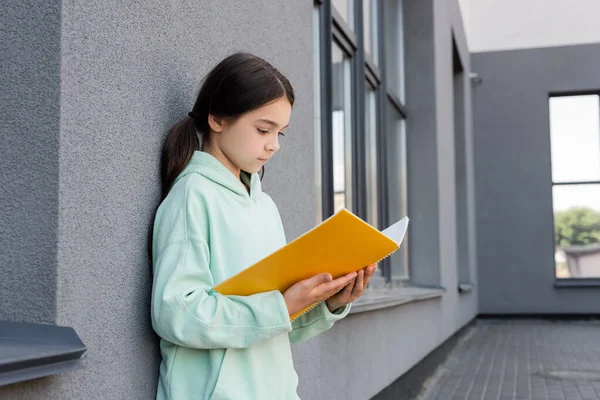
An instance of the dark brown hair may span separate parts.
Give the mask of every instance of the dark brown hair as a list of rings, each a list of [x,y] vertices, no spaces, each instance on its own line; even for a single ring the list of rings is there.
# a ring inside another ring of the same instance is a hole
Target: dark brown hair
[[[198,134],[202,135],[203,145],[210,141],[210,128],[208,122],[209,114],[229,120],[234,120],[244,114],[285,96],[293,107],[294,101],[294,91],[288,79],[268,62],[249,53],[236,53],[227,57],[214,67],[205,78],[190,115],[177,123],[172,127],[164,143],[161,158],[161,179],[162,185],[161,202],[166,198],[176,178],[185,168],[196,150],[201,150]],[[157,210],[155,210],[148,234],[148,258],[152,261],[152,245],[154,220]]]
[[[201,149],[197,133],[203,134],[202,140],[204,144],[210,141],[210,128],[208,122],[209,114],[222,118],[233,120],[246,113],[285,96],[293,107],[294,101],[294,91],[289,81],[279,71],[266,61],[249,53],[234,53],[223,60],[206,76],[190,115],[172,127],[165,141],[162,154],[161,162],[162,200],[166,197],[178,175],[182,172],[189,162],[194,152]]]

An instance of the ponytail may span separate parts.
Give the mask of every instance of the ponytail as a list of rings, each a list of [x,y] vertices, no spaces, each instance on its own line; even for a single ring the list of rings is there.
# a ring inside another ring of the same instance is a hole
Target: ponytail
[[[209,114],[225,119],[234,120],[241,115],[277,99],[285,97],[293,107],[295,97],[293,88],[287,78],[265,60],[249,53],[236,53],[227,57],[211,70],[206,77],[190,114],[171,129],[165,141],[161,157],[161,177],[162,185],[161,204],[173,186],[175,180],[187,166],[196,150],[201,150],[198,134],[202,134],[203,147],[211,140],[208,119]],[[152,257],[153,224],[151,222],[148,239],[148,253],[151,261]],[[264,175],[264,166],[261,175],[261,180]],[[155,210],[153,220],[157,217]]]
[[[150,277],[152,277],[152,246],[154,226],[154,222],[159,205],[165,199],[178,175],[183,171],[191,159],[195,150],[199,150],[199,141],[194,119],[190,115],[172,127],[165,141],[161,157],[161,173],[162,189],[161,200],[153,213],[149,226],[147,238],[147,253],[150,264],[149,267]]]
[[[184,170],[196,150],[201,150],[197,133],[202,134],[203,145],[210,140],[210,128],[208,122],[209,114],[225,119],[234,120],[245,113],[258,108],[274,100],[285,97],[293,107],[295,97],[293,88],[288,80],[279,71],[266,61],[249,53],[235,53],[224,59],[208,73],[200,90],[189,118],[184,119],[172,128],[164,144],[161,163],[162,199],[166,197],[178,175]],[[261,176],[265,173],[263,169]]]
[[[161,160],[162,201],[164,200],[178,175],[183,171],[191,159],[195,150],[201,150],[194,119],[187,117],[175,125],[169,133],[164,143]]]

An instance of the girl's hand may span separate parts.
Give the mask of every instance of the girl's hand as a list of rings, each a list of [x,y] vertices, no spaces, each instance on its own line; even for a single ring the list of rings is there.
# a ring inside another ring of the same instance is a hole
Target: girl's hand
[[[376,269],[376,265],[371,265],[359,271],[358,272],[357,277],[350,282],[345,288],[331,297],[326,301],[329,311],[332,312],[341,307],[358,299],[363,293]]]
[[[330,274],[326,273],[318,274],[311,278],[300,281],[292,286],[283,293],[284,298],[290,316],[315,303],[322,301],[338,292],[357,278],[357,272],[352,272],[344,276],[334,280]]]

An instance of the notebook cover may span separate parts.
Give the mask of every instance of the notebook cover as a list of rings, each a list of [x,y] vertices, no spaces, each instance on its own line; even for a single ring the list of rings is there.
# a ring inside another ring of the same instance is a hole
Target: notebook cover
[[[236,295],[245,296],[274,290],[278,290],[282,293],[298,281],[307,279],[319,273],[327,272],[336,278],[378,262],[391,254],[399,248],[399,244],[349,211],[342,209],[314,228],[258,262],[214,287],[215,291],[224,295]],[[291,316],[292,321],[320,303],[316,303]]]

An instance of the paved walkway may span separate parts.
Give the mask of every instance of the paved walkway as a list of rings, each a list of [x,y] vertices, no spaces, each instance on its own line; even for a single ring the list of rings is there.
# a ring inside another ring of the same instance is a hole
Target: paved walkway
[[[418,399],[425,400],[519,400],[523,399],[574,400],[600,399],[600,321],[494,320],[479,320],[469,329],[431,379],[426,382],[426,389]]]

